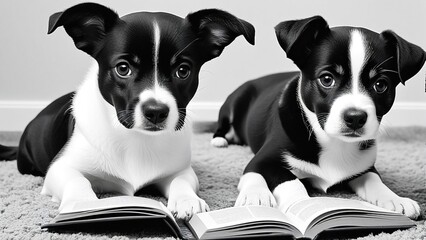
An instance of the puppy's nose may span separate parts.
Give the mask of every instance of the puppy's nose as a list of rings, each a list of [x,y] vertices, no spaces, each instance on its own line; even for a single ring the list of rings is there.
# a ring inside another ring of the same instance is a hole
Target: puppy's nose
[[[167,119],[169,112],[169,108],[166,104],[158,102],[154,100],[149,100],[143,104],[142,105],[142,112],[145,118],[149,121],[154,124],[162,123],[163,122]]]
[[[343,118],[347,127],[352,128],[350,129],[356,130],[364,126],[367,120],[367,119],[368,116],[366,112],[355,108],[350,108],[343,112]]]

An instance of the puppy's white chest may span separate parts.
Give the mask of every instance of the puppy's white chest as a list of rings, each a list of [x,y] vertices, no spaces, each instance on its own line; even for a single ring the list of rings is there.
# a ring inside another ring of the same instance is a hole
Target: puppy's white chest
[[[146,185],[158,179],[173,175],[187,167],[190,163],[191,157],[190,152],[189,139],[183,138],[181,137],[173,140],[178,140],[177,142],[169,141],[175,137],[169,136],[170,139],[165,139],[157,136],[152,139],[130,143],[123,147],[122,151],[117,151],[114,159],[106,163],[107,167],[104,171],[124,180],[131,185],[134,192]]]
[[[367,150],[360,150],[358,143],[348,143],[335,140],[337,141],[331,141],[327,144],[322,146],[323,150],[319,154],[319,159],[318,164],[312,163],[298,159],[286,153],[284,155],[285,160],[292,169],[291,172],[300,179],[308,178],[311,182],[313,186],[324,191],[333,185],[367,170],[374,165],[376,154],[376,148],[375,146]]]

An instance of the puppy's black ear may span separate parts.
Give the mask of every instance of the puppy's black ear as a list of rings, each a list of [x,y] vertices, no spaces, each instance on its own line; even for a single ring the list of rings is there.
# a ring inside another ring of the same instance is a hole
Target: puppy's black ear
[[[206,9],[193,13],[189,14],[186,18],[189,23],[190,23],[193,30],[197,35],[199,39],[201,48],[207,51],[204,61],[207,61],[220,55],[224,48],[230,44],[234,39],[240,35],[243,35],[246,40],[251,44],[254,45],[254,41],[255,29],[251,24],[228,13],[224,11],[216,9]]]
[[[298,66],[302,66],[307,56],[311,53],[311,49],[315,42],[319,37],[325,33],[330,31],[327,22],[320,16],[314,16],[309,18],[299,20],[285,21],[278,24],[275,28],[276,35],[279,43],[282,48],[286,53],[288,58],[292,59],[294,63]]]
[[[74,6],[64,11],[53,14],[49,19],[48,35],[53,32],[59,27],[63,26],[68,34],[73,40],[76,47],[92,56],[96,54],[102,44],[102,41],[107,32],[111,30],[119,18],[117,14],[112,10],[99,4],[91,3],[83,3]]]
[[[391,47],[395,49],[396,53],[398,70],[400,80],[402,84],[403,84],[421,70],[425,62],[426,58],[426,54],[424,50],[418,46],[407,41],[402,38],[392,31],[388,30],[381,33],[381,37],[383,37]]]

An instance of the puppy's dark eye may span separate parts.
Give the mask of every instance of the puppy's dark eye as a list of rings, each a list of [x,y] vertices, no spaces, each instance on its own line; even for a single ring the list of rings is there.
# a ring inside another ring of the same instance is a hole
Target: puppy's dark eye
[[[191,72],[190,67],[189,65],[185,64],[181,64],[178,68],[175,74],[177,78],[184,80],[188,78]]]
[[[120,62],[120,63],[116,65],[115,70],[116,74],[120,77],[123,78],[127,78],[131,76],[132,72],[132,71],[128,63],[124,62]]]
[[[319,82],[321,86],[327,89],[333,88],[335,84],[335,81],[332,75],[330,74],[324,74],[318,78],[318,82]]]
[[[377,93],[381,94],[385,92],[388,88],[388,84],[386,80],[380,79],[378,80],[374,83],[373,88]]]

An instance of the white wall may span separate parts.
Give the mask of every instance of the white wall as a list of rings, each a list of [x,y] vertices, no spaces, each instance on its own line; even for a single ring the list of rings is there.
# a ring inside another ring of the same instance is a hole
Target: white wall
[[[426,1],[422,0],[401,1],[397,0],[356,0],[352,1],[330,0],[247,1],[241,0],[217,0],[213,1],[191,0],[168,1],[148,0],[109,0],[107,1],[96,1],[114,9],[121,15],[136,11],[165,11],[184,17],[189,13],[200,9],[213,7],[226,10],[252,23],[256,28],[256,46],[251,46],[240,37],[223,52],[222,56],[204,65],[200,77],[200,86],[192,105],[195,119],[215,121],[217,116],[217,111],[227,95],[244,81],[274,72],[296,70],[295,66],[288,60],[276,41],[273,27],[280,22],[286,20],[303,18],[318,14],[323,16],[331,26],[345,25],[360,26],[380,32],[386,29],[392,29],[406,39],[426,49]],[[59,1],[55,0],[33,1],[17,0],[13,1],[0,1],[0,67],[0,131],[15,130],[22,130],[41,108],[57,97],[75,89],[83,78],[91,60],[89,56],[75,48],[71,40],[62,28],[50,35],[46,34],[49,15],[83,1]],[[384,121],[388,126],[411,125],[426,125],[425,66],[420,73],[398,89],[396,102],[393,109]]]

